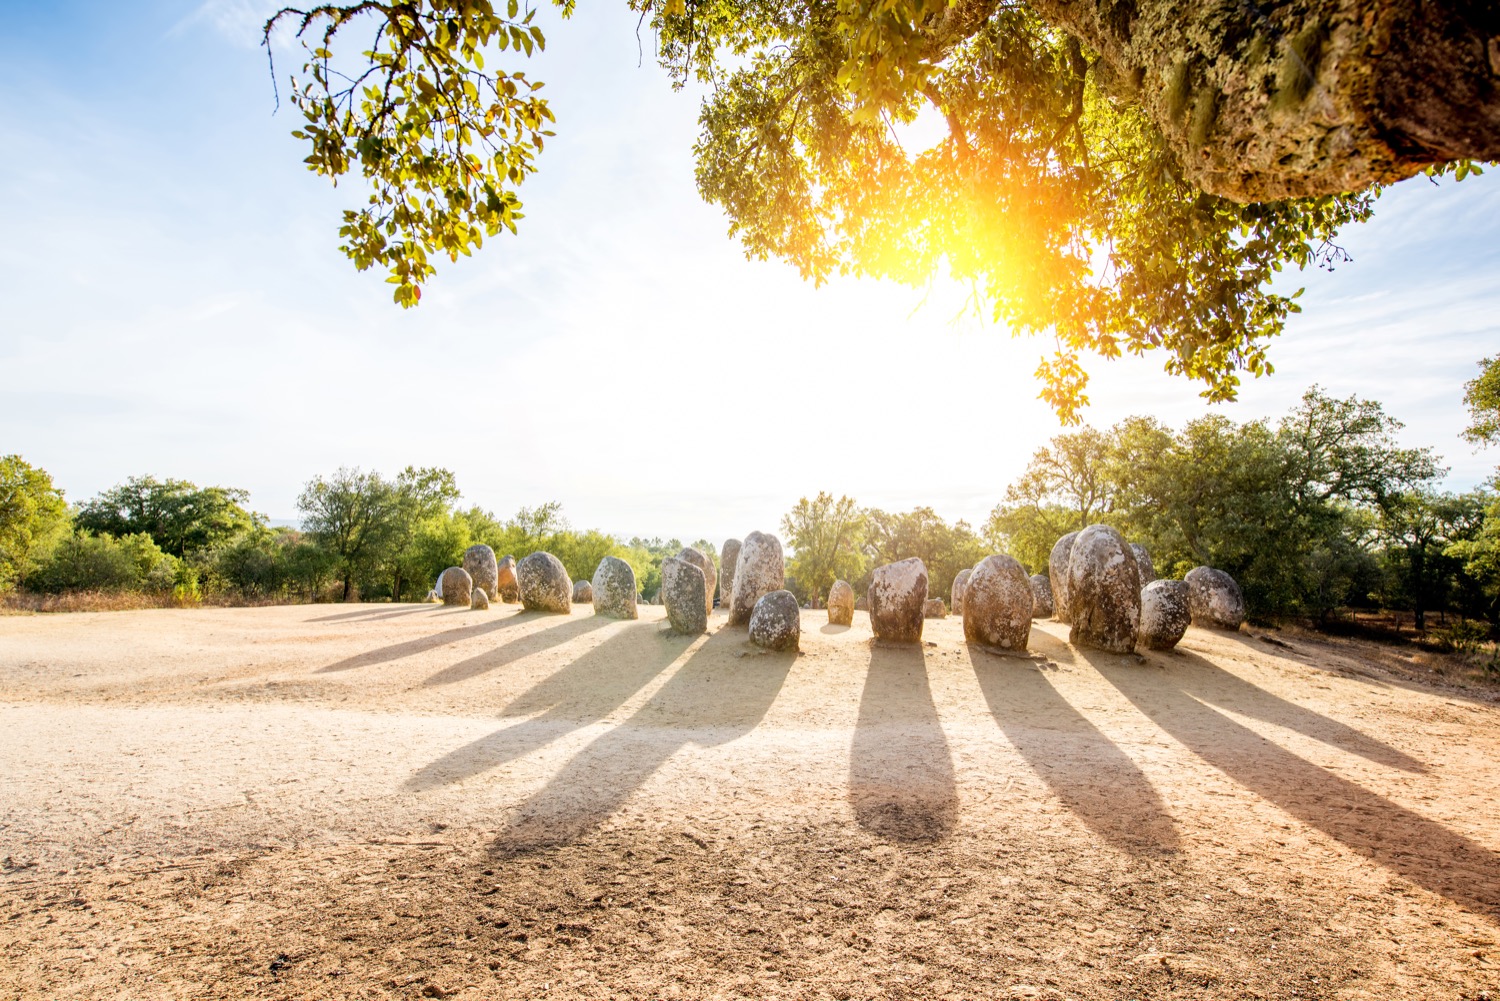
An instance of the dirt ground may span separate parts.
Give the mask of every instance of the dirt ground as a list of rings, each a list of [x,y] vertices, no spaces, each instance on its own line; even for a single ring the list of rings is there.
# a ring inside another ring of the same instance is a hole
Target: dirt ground
[[[108,613],[0,618],[0,998],[1002,998],[1500,999],[1500,708],[1489,693],[1427,686],[1345,645],[1190,630],[1177,652],[1126,658],[1072,649],[1060,624],[1037,623],[1030,646],[1045,659],[1002,658],[965,647],[957,619],[928,621],[926,643],[910,650],[873,647],[864,613],[847,630],[805,611],[801,655],[759,655],[716,613],[707,637],[671,637],[655,607],[634,622],[516,612],[374,605]]]

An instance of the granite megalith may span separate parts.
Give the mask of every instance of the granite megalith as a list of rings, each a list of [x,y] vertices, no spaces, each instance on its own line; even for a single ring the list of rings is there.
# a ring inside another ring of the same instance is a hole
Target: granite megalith
[[[571,614],[572,606],[572,583],[561,561],[551,553],[539,551],[527,556],[516,565],[516,573],[521,603],[526,610]]]
[[[437,590],[441,596],[444,605],[451,606],[466,607],[470,606],[473,585],[471,576],[462,567],[449,567],[443,571],[438,580]]]
[[[757,646],[774,651],[798,650],[800,636],[800,612],[796,598],[790,591],[776,590],[763,595],[756,603],[748,624],[749,640]]]
[[[1045,574],[1035,574],[1029,578],[1032,594],[1033,603],[1032,618],[1050,618],[1054,613],[1054,602],[1053,591],[1050,578]]]
[[[1070,553],[1080,532],[1070,532],[1059,538],[1050,552],[1049,556],[1048,575],[1053,595],[1053,616],[1058,622],[1071,623],[1068,595]]]
[[[593,590],[591,581],[585,580],[574,581],[572,592],[572,600],[574,604],[592,604],[593,600]]]
[[[516,569],[517,565],[515,558],[509,554],[497,561],[496,584],[499,594],[499,598],[502,602],[514,604],[521,601],[519,586]]]
[[[956,574],[950,590],[951,609],[953,614],[961,617],[963,613],[963,604],[966,585],[972,574],[972,568],[961,570]]]
[[[707,618],[703,597],[706,581],[703,571],[698,565],[677,557],[665,559],[661,566],[662,585],[659,594],[665,606],[668,620],[673,631],[683,635],[694,635],[707,631]]]
[[[639,615],[637,607],[638,597],[636,577],[632,568],[627,562],[616,557],[607,556],[601,560],[591,581],[593,606],[595,614],[621,619],[637,619]]]
[[[832,625],[851,626],[853,619],[853,613],[855,609],[855,597],[853,589],[846,581],[836,580],[830,588],[827,601],[828,623]]]
[[[990,555],[975,567],[965,586],[963,622],[965,641],[985,647],[1010,651],[1024,651],[1027,647],[1033,614],[1033,588],[1023,566],[1015,559],[1007,555]]]
[[[733,591],[738,557],[742,543],[737,539],[727,539],[720,550],[719,593],[720,606],[727,612],[732,607]]]
[[[1149,583],[1158,579],[1153,562],[1148,551],[1144,545],[1137,543],[1130,543],[1129,547],[1135,557],[1143,588]]]
[[[1132,653],[1136,645],[1140,620],[1141,586],[1133,553],[1119,532],[1107,525],[1092,525],[1080,532],[1071,547],[1065,592],[1071,620],[1070,643],[1116,653]]]
[[[487,610],[490,606],[490,601],[489,596],[485,589],[475,585],[472,589],[471,602],[471,610]]]
[[[712,558],[700,550],[694,547],[685,547],[676,558],[692,563],[703,572],[705,580],[705,615],[712,617],[714,596],[717,580],[717,573]]]
[[[922,637],[925,604],[927,599],[928,576],[925,564],[918,558],[911,558],[874,569],[868,594],[872,629],[876,640],[897,643],[918,643]]]
[[[946,618],[948,614],[948,610],[944,601],[940,598],[927,598],[923,604],[923,617],[929,619],[937,619]]]
[[[462,568],[470,574],[473,588],[483,589],[490,600],[498,600],[498,563],[493,548],[484,544],[477,544],[467,548],[463,554]]]
[[[1172,649],[1181,639],[1191,621],[1189,587],[1187,582],[1157,579],[1148,583],[1142,588],[1140,625],[1138,643],[1148,648],[1161,650]]]
[[[1192,625],[1231,631],[1238,630],[1244,621],[1246,610],[1243,595],[1236,581],[1227,572],[1204,566],[1193,568],[1184,578],[1189,590],[1189,603]]]
[[[729,622],[733,626],[747,625],[756,603],[762,595],[784,588],[785,570],[781,543],[776,536],[756,531],[749,534],[741,543],[735,565],[733,594]]]

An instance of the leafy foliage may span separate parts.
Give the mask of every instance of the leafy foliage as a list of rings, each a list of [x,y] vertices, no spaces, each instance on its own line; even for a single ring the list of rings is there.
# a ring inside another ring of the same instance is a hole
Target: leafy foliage
[[[0,456],[0,594],[4,594],[36,568],[55,540],[67,529],[68,513],[62,492],[55,487],[50,476],[43,470],[32,466],[17,455]]]
[[[804,496],[782,520],[782,529],[792,550],[786,569],[816,608],[835,580],[858,581],[865,572],[866,559],[862,548],[866,527],[865,515],[850,497],[842,496],[836,500],[828,493],[820,492],[810,501]]]
[[[255,523],[255,517],[242,506],[248,499],[248,493],[241,489],[212,486],[201,488],[188,481],[169,479],[161,482],[150,476],[134,477],[84,503],[75,516],[75,523],[81,530],[121,537],[133,534],[147,534],[164,551],[180,557],[189,551],[219,544],[242,533]]]
[[[1491,445],[1500,442],[1500,356],[1480,361],[1481,375],[1465,384],[1464,401],[1470,413],[1471,423],[1462,433],[1465,439],[1477,445]]]

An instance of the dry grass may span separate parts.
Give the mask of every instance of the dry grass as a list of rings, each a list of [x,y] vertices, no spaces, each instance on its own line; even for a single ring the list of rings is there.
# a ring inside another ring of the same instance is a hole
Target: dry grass
[[[299,599],[283,599],[237,594],[218,594],[187,602],[181,601],[170,594],[155,594],[135,592],[78,591],[59,594],[44,594],[16,591],[0,597],[0,615],[22,615],[79,612],[109,612],[167,608],[219,607],[260,607],[308,603]]]

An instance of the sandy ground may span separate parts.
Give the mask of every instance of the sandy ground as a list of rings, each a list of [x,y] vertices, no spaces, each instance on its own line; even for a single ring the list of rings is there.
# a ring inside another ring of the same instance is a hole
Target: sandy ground
[[[517,613],[383,605],[86,614],[0,618],[0,998],[1436,998],[1500,1000],[1500,707],[1483,695],[1424,688],[1334,645],[1191,630],[1177,652],[1125,658],[1070,649],[1062,625],[1038,623],[1031,645],[1045,660],[1002,659],[964,646],[958,620],[929,621],[921,648],[874,648],[863,612],[848,630],[806,611],[801,655],[759,655],[716,613],[707,637],[671,637],[654,607],[636,622]]]

